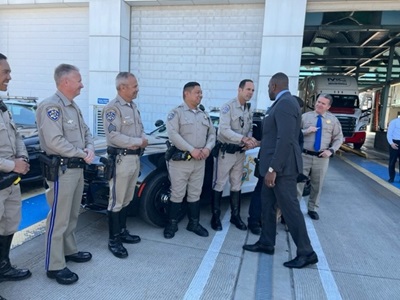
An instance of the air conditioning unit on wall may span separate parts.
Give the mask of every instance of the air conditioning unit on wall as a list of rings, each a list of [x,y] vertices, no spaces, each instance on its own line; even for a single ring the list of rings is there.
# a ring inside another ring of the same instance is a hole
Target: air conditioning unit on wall
[[[105,137],[105,133],[103,121],[102,116],[102,111],[104,107],[105,106],[94,106],[94,120],[95,124],[94,129],[94,136],[96,136]]]

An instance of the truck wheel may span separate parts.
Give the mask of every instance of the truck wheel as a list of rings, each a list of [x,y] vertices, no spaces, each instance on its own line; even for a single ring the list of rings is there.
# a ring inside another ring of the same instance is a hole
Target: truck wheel
[[[140,214],[143,220],[149,224],[155,226],[161,227],[165,227],[168,220],[168,202],[170,198],[170,182],[167,171],[156,170],[157,173],[147,183],[145,187],[142,195],[140,199]],[[180,213],[178,219],[181,220],[186,213],[186,207],[184,202]]]
[[[363,144],[364,143],[354,143],[353,146],[353,148],[357,150],[361,149],[361,148]]]

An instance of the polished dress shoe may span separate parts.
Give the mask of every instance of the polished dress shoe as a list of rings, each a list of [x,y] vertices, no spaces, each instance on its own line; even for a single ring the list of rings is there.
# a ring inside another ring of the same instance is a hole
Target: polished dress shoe
[[[317,212],[313,211],[308,211],[308,215],[309,215],[311,219],[315,220],[319,220],[319,216]]]
[[[141,240],[139,236],[135,235],[131,235],[127,229],[122,229],[121,233],[120,234],[120,238],[122,243],[135,244],[140,242]]]
[[[79,278],[77,274],[72,272],[67,268],[65,268],[61,270],[57,270],[47,271],[47,277],[51,279],[56,279],[56,281],[60,284],[67,285],[72,284],[78,281]]]
[[[189,231],[193,232],[198,235],[202,237],[208,237],[209,235],[208,231],[201,225],[197,222],[190,222],[190,220],[186,228]]]
[[[286,262],[283,264],[285,267],[292,268],[302,268],[306,266],[311,264],[315,264],[318,262],[318,258],[315,252],[314,251],[308,255],[300,256],[296,256],[293,260]]]
[[[395,180],[391,178],[389,179],[388,180],[389,183],[393,183],[394,181]]]
[[[75,262],[80,263],[86,262],[91,260],[92,256],[90,252],[77,252],[77,253],[70,255],[66,255],[65,258],[66,262],[71,261]]]
[[[255,244],[251,245],[252,244],[243,245],[243,249],[248,251],[255,252],[266,253],[264,254],[273,255],[274,253],[274,247],[272,246],[268,246],[262,245],[258,240]]]
[[[30,277],[31,276],[31,272],[27,269],[18,269],[14,267],[10,264],[9,260],[5,260],[0,263],[1,268],[0,269],[0,282],[5,281],[17,281],[26,279]]]

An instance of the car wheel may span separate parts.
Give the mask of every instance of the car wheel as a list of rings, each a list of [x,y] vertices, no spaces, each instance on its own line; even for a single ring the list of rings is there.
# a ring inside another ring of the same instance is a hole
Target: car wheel
[[[165,227],[168,220],[168,204],[170,197],[170,182],[167,171],[156,170],[157,173],[148,181],[143,191],[142,195],[140,199],[140,214],[143,220],[149,224],[154,226]],[[179,221],[183,218],[186,213],[186,206],[184,202],[181,211],[178,217]]]

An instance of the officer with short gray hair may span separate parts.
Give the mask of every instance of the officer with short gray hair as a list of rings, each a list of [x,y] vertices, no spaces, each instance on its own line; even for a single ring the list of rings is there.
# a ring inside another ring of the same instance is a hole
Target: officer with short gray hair
[[[140,236],[135,235],[131,235],[126,228],[127,212],[129,204],[133,198],[137,180],[140,169],[140,155],[148,143],[147,139],[145,135],[140,115],[136,105],[133,101],[137,96],[139,90],[137,78],[131,73],[127,72],[120,72],[116,77],[116,88],[118,93],[117,97],[108,104],[103,111],[103,118],[107,141],[107,145],[108,159],[112,160],[114,173],[109,183],[110,189],[108,210],[109,232],[109,238],[108,247],[112,254],[119,258],[124,258],[128,256],[128,252],[122,243],[127,243],[132,244],[141,242]]]
[[[60,284],[72,284],[80,278],[66,267],[66,262],[70,261],[81,263],[89,261],[92,257],[91,253],[78,251],[75,234],[84,185],[83,169],[86,164],[90,164],[94,158],[94,146],[89,128],[85,123],[80,109],[73,99],[80,94],[80,90],[83,88],[82,79],[78,68],[68,64],[61,64],[55,69],[54,76],[57,90],[55,94],[39,103],[36,114],[37,123],[41,149],[47,154],[42,160],[46,162],[44,167],[47,183],[49,187],[46,191],[46,197],[50,208],[46,224],[46,249],[45,266],[48,278],[54,279]]]
[[[204,178],[205,166],[205,162],[215,144],[215,130],[208,114],[199,107],[202,97],[202,91],[199,83],[195,82],[188,82],[183,89],[183,96],[184,102],[169,113],[167,119],[167,130],[169,139],[177,149],[168,162],[168,169],[171,182],[171,197],[169,203],[169,219],[164,231],[164,237],[168,239],[173,238],[178,229],[178,217],[183,199],[187,193],[188,211],[189,222],[186,229],[193,232],[198,235],[204,237],[208,237],[208,231],[199,224],[200,208],[200,197]]]

